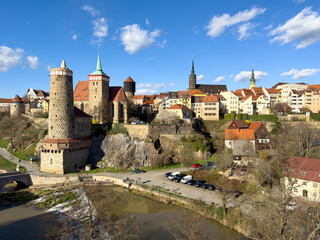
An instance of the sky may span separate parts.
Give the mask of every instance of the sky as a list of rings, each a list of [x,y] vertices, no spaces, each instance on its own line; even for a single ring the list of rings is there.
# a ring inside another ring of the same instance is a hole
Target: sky
[[[60,66],[63,57],[73,73],[74,87],[79,80],[88,80],[88,75],[95,70],[99,45],[103,71],[110,76],[110,86],[122,86],[129,75],[137,82],[137,94],[146,94],[187,89],[192,60],[194,58],[198,84],[226,84],[229,90],[248,88],[252,67],[254,67],[257,86],[271,87],[278,82],[320,84],[320,0],[227,0],[223,1],[203,0],[135,0],[73,0],[37,1],[11,0],[1,1],[0,14],[0,97],[11,98],[18,94],[22,96],[31,88],[49,91],[50,85],[49,69]]]

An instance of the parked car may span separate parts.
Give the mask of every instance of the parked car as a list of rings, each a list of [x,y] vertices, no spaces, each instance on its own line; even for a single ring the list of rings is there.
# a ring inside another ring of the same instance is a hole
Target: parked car
[[[286,205],[286,209],[291,210],[293,210],[298,207],[298,204],[294,202],[289,202],[287,206]]]
[[[235,190],[237,191],[233,191],[232,193],[232,197],[233,195],[236,199],[237,198],[244,193],[240,191]]]
[[[174,179],[175,182],[180,182],[183,177],[187,175],[184,174],[179,174],[175,176]]]
[[[210,190],[214,191],[215,190],[215,186],[212,184],[207,184],[207,189]]]
[[[186,183],[189,185],[193,186],[196,181],[197,180],[190,180]]]
[[[203,187],[201,186],[207,182],[204,180],[199,180],[195,182],[194,185],[196,187]]]
[[[188,181],[193,179],[194,178],[190,175],[186,175],[188,176],[185,176],[182,178],[180,182],[186,184],[188,183]]]
[[[206,168],[211,169],[215,169],[215,166],[212,161],[209,161],[205,163],[204,166]]]
[[[194,164],[193,163],[192,168],[200,168],[202,165],[198,163]]]
[[[135,169],[131,171],[133,172],[131,173],[144,173],[147,171],[139,169]]]
[[[170,174],[168,178],[169,180],[173,181],[175,176],[182,173],[178,172],[174,172]]]
[[[171,172],[167,172],[169,173],[165,173],[165,177],[167,178],[173,173]]]
[[[208,185],[209,184],[205,183],[203,184],[202,184],[201,188],[204,189],[208,189]]]

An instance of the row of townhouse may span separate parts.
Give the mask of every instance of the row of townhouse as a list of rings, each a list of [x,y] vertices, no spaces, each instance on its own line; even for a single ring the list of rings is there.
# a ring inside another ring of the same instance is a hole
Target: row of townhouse
[[[299,113],[304,110],[316,113],[320,112],[320,84],[316,85],[308,85],[304,83],[289,84],[287,83],[279,83],[270,89],[263,87],[253,87],[250,89],[239,89],[235,91],[223,91],[220,93],[224,98],[226,102],[222,102],[224,109],[224,113],[229,113],[233,112],[237,113],[258,114],[270,114],[273,107],[277,104],[284,104],[291,108],[291,111],[295,113]]]
[[[222,105],[221,105],[220,101],[222,97],[218,95],[208,95],[202,91],[198,89],[187,91],[179,91],[175,92],[161,93],[158,95],[137,95],[132,98],[133,104],[141,106],[150,109],[154,112],[165,110],[176,113],[180,119],[192,119],[193,117],[200,118],[207,120],[219,120],[219,113]],[[146,99],[151,99],[149,101]]]

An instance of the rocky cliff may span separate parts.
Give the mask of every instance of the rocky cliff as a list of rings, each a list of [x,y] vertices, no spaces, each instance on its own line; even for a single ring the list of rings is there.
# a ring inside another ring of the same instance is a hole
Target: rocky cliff
[[[181,135],[160,135],[160,137],[155,139],[141,140],[136,138],[132,138],[125,134],[116,134],[114,135],[109,135],[104,138],[100,137],[94,137],[92,147],[90,153],[90,161],[93,165],[97,165],[99,167],[103,167],[110,166],[124,169],[127,168],[141,166],[148,166],[155,165],[160,162],[167,162],[173,161],[178,162],[183,148],[180,141]],[[211,153],[199,151],[195,153],[195,161],[199,159],[211,158]]]

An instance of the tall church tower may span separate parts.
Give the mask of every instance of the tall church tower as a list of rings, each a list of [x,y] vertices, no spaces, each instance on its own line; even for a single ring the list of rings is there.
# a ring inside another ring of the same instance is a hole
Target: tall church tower
[[[252,67],[252,72],[250,82],[250,89],[254,88],[255,86],[254,70]]]
[[[50,72],[51,79],[50,84],[50,96],[49,107],[50,111],[48,129],[49,127],[49,138],[53,139],[70,138],[74,138],[74,113],[73,90],[73,72],[65,66],[66,64],[64,58],[60,67],[55,69],[51,69]]]
[[[192,60],[192,67],[191,74],[189,76],[189,90],[192,90],[196,89],[196,75],[194,69],[194,60]]]
[[[108,116],[109,112],[108,109],[109,103],[108,105],[109,97],[109,83],[110,77],[105,74],[102,70],[99,51],[98,53],[98,57],[96,71],[95,71],[89,75],[88,74],[89,86],[89,103],[90,113],[92,116],[94,121],[101,124],[103,123],[107,123],[109,119]]]

